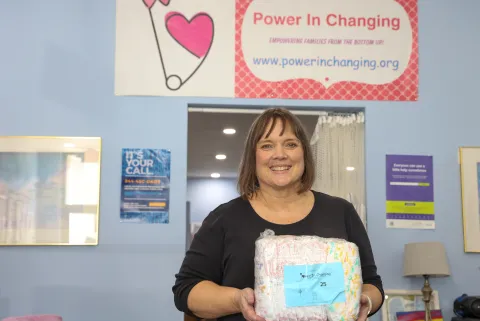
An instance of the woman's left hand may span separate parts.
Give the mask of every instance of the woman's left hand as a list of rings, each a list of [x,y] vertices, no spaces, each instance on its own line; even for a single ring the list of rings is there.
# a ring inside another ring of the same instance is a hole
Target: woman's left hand
[[[366,321],[368,316],[371,311],[372,307],[372,303],[370,299],[367,295],[363,294],[361,294],[360,303],[360,308],[358,317],[357,321]]]

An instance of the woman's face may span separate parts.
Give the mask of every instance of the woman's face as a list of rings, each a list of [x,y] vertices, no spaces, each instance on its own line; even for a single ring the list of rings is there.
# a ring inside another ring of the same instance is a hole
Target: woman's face
[[[303,148],[300,142],[295,135],[290,125],[288,122],[282,136],[282,121],[277,121],[273,130],[267,139],[264,135],[257,144],[256,149],[256,171],[257,177],[261,186],[267,186],[275,189],[279,189],[296,186],[300,181],[305,169]],[[272,124],[272,120],[267,127],[267,134]]]

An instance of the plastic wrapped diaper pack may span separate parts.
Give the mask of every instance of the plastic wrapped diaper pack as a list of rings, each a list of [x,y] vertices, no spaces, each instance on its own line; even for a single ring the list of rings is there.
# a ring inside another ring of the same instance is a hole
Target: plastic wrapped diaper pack
[[[276,236],[272,230],[265,230],[255,244],[255,309],[257,314],[269,321],[356,321],[359,311],[361,291],[363,282],[358,247],[353,243],[344,240],[331,238],[323,238],[315,236],[294,236],[288,235]]]

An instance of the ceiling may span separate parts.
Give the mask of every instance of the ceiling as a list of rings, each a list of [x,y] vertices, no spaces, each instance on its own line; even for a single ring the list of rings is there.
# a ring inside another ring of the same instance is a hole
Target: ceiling
[[[258,114],[250,113],[233,113],[189,112],[188,121],[188,178],[199,177],[210,177],[211,173],[218,173],[224,178],[233,178],[237,177],[238,167],[242,154],[244,145],[244,141],[251,125]],[[297,115],[307,130],[308,137],[311,137],[318,119],[318,115]],[[223,133],[223,128],[234,128],[237,132],[233,135],[227,135]],[[224,160],[218,160],[214,157],[218,154],[223,154],[228,157]]]

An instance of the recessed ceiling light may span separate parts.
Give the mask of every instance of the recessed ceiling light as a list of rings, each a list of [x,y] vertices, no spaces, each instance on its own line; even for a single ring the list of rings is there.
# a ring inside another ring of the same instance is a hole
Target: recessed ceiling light
[[[216,154],[216,159],[221,160],[222,160],[226,159],[226,155],[222,154],[218,154],[217,156]]]
[[[225,128],[223,131],[224,134],[231,135],[236,133],[236,130],[232,128]]]
[[[75,144],[71,143],[66,143],[65,142],[64,147],[70,148],[75,147]]]
[[[219,178],[220,176],[220,174],[218,173],[212,173],[211,176],[213,178]]]
[[[350,171],[354,171],[355,169],[355,168],[350,166],[345,168],[347,169],[345,170]]]

